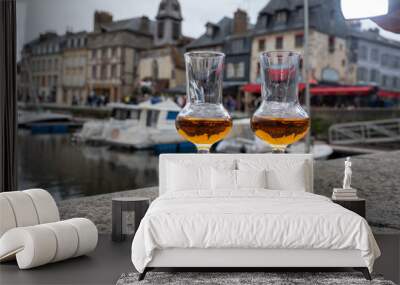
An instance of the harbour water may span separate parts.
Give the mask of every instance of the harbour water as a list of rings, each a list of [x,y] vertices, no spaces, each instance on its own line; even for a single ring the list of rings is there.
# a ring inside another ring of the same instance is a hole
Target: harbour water
[[[110,149],[105,146],[92,146],[81,144],[75,144],[71,142],[71,134],[53,135],[33,135],[28,131],[19,129],[18,138],[18,189],[37,188],[43,188],[52,193],[56,200],[63,200],[67,198],[100,194],[158,185],[158,156],[151,151],[142,151],[130,152]]]

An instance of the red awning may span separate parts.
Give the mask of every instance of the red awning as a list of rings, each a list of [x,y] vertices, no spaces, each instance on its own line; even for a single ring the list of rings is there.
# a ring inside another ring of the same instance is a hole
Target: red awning
[[[324,87],[318,86],[320,87],[312,87],[310,91],[311,94],[317,96],[327,96],[331,95],[336,96],[351,96],[364,95],[368,95],[374,90],[374,86],[336,86]]]
[[[381,97],[395,99],[400,99],[400,92],[392,91],[383,90],[379,90],[378,92],[378,96]]]
[[[310,91],[311,95],[316,96],[358,96],[358,95],[362,96],[371,94],[374,90],[375,86],[311,86]],[[242,87],[243,91],[251,93],[261,93],[261,84],[247,84]],[[298,86],[300,92],[305,89],[305,83],[299,83]],[[390,92],[386,91],[382,94],[389,94],[396,93],[400,94],[399,92]],[[388,96],[394,96],[392,95],[385,95]],[[395,96],[400,96],[399,94]]]

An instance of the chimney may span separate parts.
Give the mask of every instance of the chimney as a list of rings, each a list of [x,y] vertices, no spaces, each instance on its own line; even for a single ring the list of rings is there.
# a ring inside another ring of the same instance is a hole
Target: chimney
[[[233,30],[233,34],[242,34],[246,32],[247,30],[248,22],[247,13],[243,10],[239,9],[234,13]]]
[[[139,30],[144,33],[149,33],[150,31],[150,21],[148,17],[146,16],[142,16],[140,21],[140,25]]]
[[[111,23],[113,20],[113,16],[109,12],[101,11],[95,11],[94,18],[94,32],[98,33],[101,32],[101,25]]]

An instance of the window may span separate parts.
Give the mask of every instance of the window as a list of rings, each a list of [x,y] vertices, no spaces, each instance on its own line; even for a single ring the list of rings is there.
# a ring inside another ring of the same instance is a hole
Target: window
[[[244,62],[240,62],[238,65],[237,70],[236,77],[240,78],[244,77],[245,70],[245,66]]]
[[[296,34],[295,37],[295,47],[299,48],[303,47],[303,44],[304,38],[303,34]]]
[[[146,126],[150,127],[152,126],[156,126],[158,119],[160,111],[154,110],[149,110],[147,111]]]
[[[367,59],[368,50],[366,46],[360,46],[359,51],[359,58],[364,60],[368,60]]]
[[[164,37],[164,23],[163,21],[159,21],[157,25],[157,37],[160,39]]]
[[[112,49],[112,57],[116,57],[117,55],[117,49],[118,48],[114,47]]]
[[[244,46],[244,42],[243,39],[236,39],[238,40],[233,40],[231,43],[231,51],[234,53],[238,53],[242,51]]]
[[[344,60],[341,61],[342,67],[345,67],[346,63],[346,60],[342,59]]]
[[[399,78],[398,78],[395,76],[393,76],[392,79],[392,87],[393,89],[397,89],[400,88],[400,82]]]
[[[283,24],[287,22],[287,12],[285,11],[279,11],[276,15],[276,22],[279,24]]]
[[[107,48],[102,48],[101,52],[101,56],[102,58],[106,58],[107,56]]]
[[[117,76],[117,68],[116,64],[113,64],[111,67],[111,78],[116,78]]]
[[[157,60],[153,60],[152,65],[152,76],[153,80],[157,80],[159,77],[159,73],[158,64]]]
[[[262,39],[258,40],[258,51],[264,51],[265,49],[265,39]]]
[[[370,56],[370,60],[374,62],[379,62],[379,52],[377,48],[372,48],[371,51]]]
[[[379,83],[379,71],[375,69],[372,69],[370,73],[370,82]]]
[[[234,74],[235,72],[234,68],[233,63],[228,63],[227,66],[227,78],[232,78],[236,75]]]
[[[100,74],[101,79],[106,79],[107,77],[107,65],[103,64],[102,66],[101,64],[101,76]]]
[[[276,38],[275,47],[277,49],[283,49],[283,38],[284,37],[280,36]]]
[[[367,69],[363,67],[358,67],[357,72],[357,81],[362,82],[363,82],[367,81],[367,77],[368,73]]]
[[[329,36],[328,41],[328,48],[330,53],[333,53],[335,50],[335,37],[333,36]]]
[[[207,25],[206,29],[206,33],[208,37],[209,36],[212,37],[214,33],[214,29],[212,25]]]
[[[384,66],[388,66],[389,64],[389,58],[388,54],[382,54],[381,59],[381,65]]]
[[[388,76],[386,75],[382,75],[381,78],[381,86],[383,87],[387,87],[388,83]]]
[[[94,64],[92,67],[92,78],[95,79],[97,78],[97,68]]]
[[[172,36],[174,40],[178,40],[180,37],[180,26],[179,22],[173,22],[173,25]]]

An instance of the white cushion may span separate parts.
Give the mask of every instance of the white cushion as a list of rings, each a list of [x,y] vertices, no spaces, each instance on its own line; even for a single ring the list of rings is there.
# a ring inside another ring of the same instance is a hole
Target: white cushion
[[[214,194],[218,194],[221,192],[227,193],[244,189],[249,190],[247,189],[263,188],[267,188],[267,179],[265,170],[239,170],[221,169],[217,169],[213,168],[211,174],[212,172],[212,189]]]
[[[22,192],[29,195],[33,202],[39,219],[39,224],[47,223],[56,222],[60,220],[59,213],[57,206],[54,200],[50,194],[46,191],[42,189],[30,189],[22,191]]]
[[[237,187],[238,189],[247,188],[266,188],[268,187],[267,180],[267,172],[265,169],[259,170],[242,170],[238,169],[240,170],[236,170],[236,175]]]
[[[82,218],[71,219],[48,224],[44,224],[26,227],[20,227],[14,228],[6,232],[0,239],[0,261],[7,260],[11,258],[16,257],[18,265],[20,269],[27,269],[43,265],[47,263],[60,261],[65,259],[82,255],[94,250],[97,244],[98,238],[97,228],[90,220]]]
[[[10,203],[6,197],[0,194],[0,237],[6,232],[11,229],[17,227],[16,222],[12,207]]]
[[[274,190],[301,191],[306,191],[309,187],[310,181],[306,178],[309,177],[308,170],[309,172],[308,161],[303,161],[287,159],[281,159],[273,161],[260,160],[256,160],[248,161],[242,159],[238,159],[238,166],[239,170],[267,170],[267,188]]]
[[[200,163],[194,163],[190,161],[181,161],[178,160],[174,161],[170,161],[168,164],[168,172],[166,184],[167,184],[167,191],[179,191],[202,190],[208,190],[212,189],[212,185],[211,178],[212,174],[212,169],[234,169],[235,165],[232,161],[227,162],[225,161],[220,161],[217,163],[212,165],[206,162]]]
[[[9,192],[4,192],[0,194],[8,200],[13,211],[15,217],[16,225],[19,227],[30,226],[38,224],[39,222],[38,216],[33,202],[29,195],[20,191],[13,191]]]
[[[236,175],[236,171],[237,170],[212,168],[211,173],[211,189],[215,191],[221,190],[225,190],[229,191],[236,190],[237,186]]]

